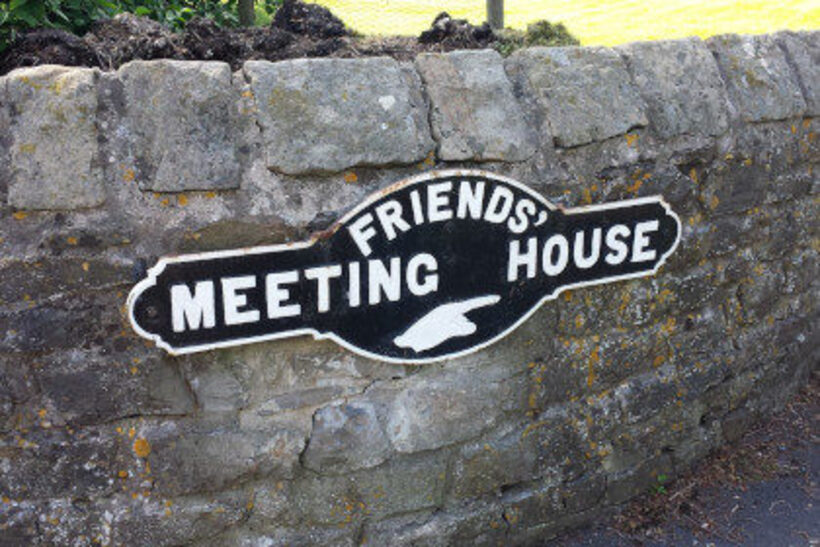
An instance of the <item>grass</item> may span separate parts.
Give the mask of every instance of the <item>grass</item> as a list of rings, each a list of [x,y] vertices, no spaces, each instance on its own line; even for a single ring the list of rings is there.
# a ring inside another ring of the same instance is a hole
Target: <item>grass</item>
[[[817,0],[755,1],[729,0],[657,0],[653,1],[623,0],[602,1],[582,0],[505,0],[505,24],[514,28],[525,29],[527,24],[540,19],[564,23],[583,45],[614,45],[633,41],[677,38],[695,35],[703,38],[724,33],[758,34],[784,29],[820,29],[820,4]],[[329,8],[352,28],[365,34],[398,35],[415,35],[429,27],[436,14],[445,10],[453,16],[479,23],[485,19],[485,0],[448,0],[444,1],[420,0],[314,0]]]

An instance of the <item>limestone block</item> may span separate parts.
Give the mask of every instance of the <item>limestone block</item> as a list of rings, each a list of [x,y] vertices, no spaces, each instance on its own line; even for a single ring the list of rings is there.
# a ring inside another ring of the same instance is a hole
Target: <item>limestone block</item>
[[[638,42],[616,48],[624,57],[634,81],[647,105],[651,125],[662,139],[684,134],[721,135],[728,127],[727,96],[724,84],[713,56],[703,42],[695,37],[681,40]]]
[[[374,405],[366,401],[354,401],[349,403],[324,407],[315,414],[311,438],[303,458],[303,463],[307,468],[320,472],[342,471],[376,466],[386,460],[390,452],[390,446],[378,422]]]
[[[310,474],[304,475],[294,482],[291,492],[291,504],[290,511],[300,523],[311,525],[329,525],[341,528],[354,528],[364,520],[378,520],[386,516],[431,508],[441,505],[445,489],[447,461],[446,454],[440,451],[423,454],[394,458],[375,468],[332,477]]]
[[[11,144],[11,178],[8,190],[8,201],[11,206],[20,209],[73,209],[99,206],[105,199],[102,174],[99,164],[95,117],[97,106],[96,82],[99,74],[95,69],[73,68],[45,65],[39,67],[19,69],[12,72],[5,78],[11,118],[10,128]]]
[[[317,172],[334,172],[358,165],[409,164],[423,159],[434,147],[427,121],[427,110],[421,94],[419,76],[390,58],[328,59],[298,59],[275,63],[263,61],[248,61],[243,67],[256,101],[257,113],[268,168],[290,174]]]
[[[118,75],[124,88],[126,124],[130,133],[129,138],[137,168],[137,180],[141,189],[165,192],[238,188],[240,175],[236,146],[238,131],[236,119],[236,98],[232,88],[230,66],[220,62],[159,61],[134,61],[119,68]]]
[[[403,381],[400,385],[387,388],[375,388],[367,394],[377,401],[382,401],[387,406],[385,428],[389,440],[398,452],[407,453],[429,450],[475,437],[495,424],[501,413],[500,404],[503,399],[503,383],[488,376],[481,382],[474,382],[472,378],[473,372],[464,369],[437,376],[414,376]]]
[[[415,64],[424,82],[431,102],[433,135],[438,143],[438,156],[444,161],[478,160],[522,161],[533,155],[536,148],[536,135],[526,122],[520,106],[514,96],[512,86],[505,74],[501,56],[494,50],[460,51],[444,54],[423,54],[416,58]]]
[[[234,430],[229,425],[205,424],[198,422],[168,422],[159,423],[146,431],[145,436],[151,448],[149,459],[156,479],[155,490],[169,496],[191,493],[220,491],[229,488],[232,484],[258,477],[266,476],[276,480],[291,477],[298,462],[299,453],[304,449],[305,439],[302,433],[292,428],[273,425],[268,431],[262,432]]]
[[[794,74],[775,38],[771,35],[755,36],[723,35],[707,39],[707,44],[715,56],[726,82],[730,98],[737,109],[740,119],[749,122],[768,121],[802,116],[806,109],[806,104]]]
[[[820,116],[820,31],[806,32],[783,31],[774,35],[779,44],[785,49],[788,59],[796,72],[797,78],[807,104],[806,115],[811,116]]]
[[[545,114],[546,124],[541,128],[544,135],[551,133],[558,146],[571,147],[602,140],[625,133],[632,128],[646,126],[648,122],[643,101],[631,81],[624,63],[615,51],[602,47],[563,47],[555,48],[537,47],[517,51],[508,58],[505,66],[515,84],[520,87],[523,93],[531,97]]]

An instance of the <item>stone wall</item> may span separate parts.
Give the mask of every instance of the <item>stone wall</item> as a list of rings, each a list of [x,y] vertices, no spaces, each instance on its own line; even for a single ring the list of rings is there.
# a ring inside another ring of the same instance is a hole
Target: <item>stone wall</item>
[[[250,61],[236,74],[218,62],[135,61],[114,72],[51,66],[17,70],[0,79],[0,543],[277,545],[524,544],[548,538],[652,487],[660,473],[672,477],[720,444],[731,441],[797,389],[820,358],[818,339],[820,148],[820,32],[630,44],[619,48],[532,48],[503,59],[492,50],[421,56],[411,65],[384,58]],[[124,315],[125,295],[160,255],[294,241],[327,226],[367,195],[404,177],[437,168],[478,166],[523,181],[555,202],[572,206],[661,193],[683,220],[682,244],[656,277],[573,291],[546,305],[505,340],[475,354],[436,365],[402,366],[368,361],[331,343],[302,338],[172,358],[133,334]]]

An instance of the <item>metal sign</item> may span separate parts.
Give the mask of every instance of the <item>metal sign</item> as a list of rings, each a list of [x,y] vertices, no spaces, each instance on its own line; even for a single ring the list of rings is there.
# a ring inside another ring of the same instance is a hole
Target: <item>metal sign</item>
[[[452,170],[434,172],[402,181],[368,198],[329,229],[304,242],[161,258],[128,297],[129,318],[136,332],[174,355],[306,334],[331,339],[358,354],[394,363],[427,363],[470,353],[501,339],[529,317],[538,307],[567,289],[653,275],[676,248],[681,232],[679,219],[661,197],[649,197],[585,207],[566,209],[553,205],[531,189],[511,179],[476,170]]]

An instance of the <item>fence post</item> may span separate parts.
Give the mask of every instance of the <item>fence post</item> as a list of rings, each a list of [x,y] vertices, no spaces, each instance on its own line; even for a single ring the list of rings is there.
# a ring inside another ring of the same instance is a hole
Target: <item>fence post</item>
[[[253,26],[255,21],[254,0],[238,0],[238,14],[240,26],[245,27]]]
[[[504,29],[504,21],[503,0],[486,0],[487,12],[487,21],[493,29]]]

